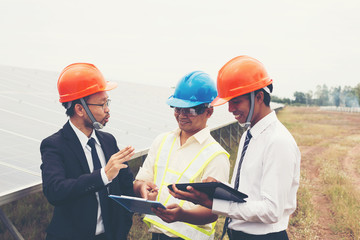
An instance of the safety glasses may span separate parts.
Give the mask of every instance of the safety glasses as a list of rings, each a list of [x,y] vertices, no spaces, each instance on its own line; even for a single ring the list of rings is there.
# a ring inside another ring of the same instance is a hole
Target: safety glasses
[[[185,108],[173,107],[171,107],[175,109],[174,110],[175,114],[181,114],[191,116],[197,116],[203,114],[208,107],[208,105],[205,105],[203,104],[201,105],[190,108]]]
[[[97,104],[85,103],[88,105],[101,106],[104,111],[107,106],[108,108],[111,102],[110,98],[109,100],[108,98],[107,101],[103,104]]]

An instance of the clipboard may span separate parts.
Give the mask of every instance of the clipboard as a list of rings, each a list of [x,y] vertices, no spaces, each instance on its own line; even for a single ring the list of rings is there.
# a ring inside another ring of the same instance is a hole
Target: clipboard
[[[160,208],[167,209],[164,205],[157,201],[148,200],[141,198],[134,197],[122,195],[118,196],[119,195],[109,195],[109,197],[116,201],[118,203],[130,212],[134,213],[145,214],[155,215],[155,213],[151,211],[151,207],[156,208]]]
[[[183,191],[187,191],[186,187],[191,186],[198,191],[206,193],[209,197],[209,198],[213,199],[213,198],[231,201],[238,202],[246,202],[245,198],[249,197],[248,196],[242,192],[238,191],[231,187],[220,182],[206,182],[204,183],[187,183],[175,184],[175,185],[178,189]],[[172,189],[172,184],[167,186],[171,191]]]

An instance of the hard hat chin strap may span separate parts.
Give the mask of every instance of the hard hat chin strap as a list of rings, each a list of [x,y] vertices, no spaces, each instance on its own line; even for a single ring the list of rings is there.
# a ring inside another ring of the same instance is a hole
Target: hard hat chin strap
[[[250,95],[250,109],[245,123],[239,123],[239,125],[243,128],[249,128],[247,127],[251,126],[251,120],[253,116],[254,110],[255,95],[254,92],[251,92]]]
[[[86,112],[91,120],[93,124],[94,129],[98,130],[103,128],[103,125],[101,123],[97,122],[87,105],[84,99],[82,98],[81,97],[80,101]]]

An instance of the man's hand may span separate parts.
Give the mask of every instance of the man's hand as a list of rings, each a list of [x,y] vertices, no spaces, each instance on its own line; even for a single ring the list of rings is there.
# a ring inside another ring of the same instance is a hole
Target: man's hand
[[[140,193],[141,197],[150,200],[156,200],[156,199],[158,192],[158,188],[156,184],[152,182],[144,182],[141,187],[140,189]]]
[[[170,223],[178,221],[184,221],[182,217],[184,210],[177,204],[171,204],[167,206],[166,209],[160,208],[152,208],[152,211],[160,218],[164,221],[168,223]]]
[[[210,200],[207,194],[196,190],[192,187],[191,186],[187,186],[187,191],[182,191],[176,188],[175,184],[173,184],[173,190],[172,192],[169,188],[169,193],[174,197],[180,199],[189,201],[195,204],[199,204],[209,209],[212,209],[212,204],[213,202],[211,198]]]
[[[191,186],[187,186],[187,191],[182,191],[176,188],[175,184],[173,184],[173,190],[172,192],[169,188],[169,193],[174,197],[180,199],[189,201],[195,204],[198,204],[210,209],[212,209],[213,200],[209,198],[207,194],[204,193],[196,190],[192,187]],[[218,182],[215,178],[211,177],[207,177],[207,178],[202,180],[202,182]]]
[[[219,181],[212,177],[207,177],[207,178],[202,180],[202,182],[219,182]]]
[[[216,221],[218,217],[217,215],[212,213],[211,209],[206,208],[202,206],[198,206],[190,209],[184,209],[174,202],[173,204],[166,205],[166,209],[158,208],[152,208],[152,211],[160,218],[164,221],[168,223],[170,223],[178,221],[185,222],[197,225],[202,225],[210,223]]]
[[[127,168],[129,166],[123,163],[127,162],[134,154],[134,148],[131,146],[129,146],[125,148],[112,155],[105,167],[105,173],[109,181],[111,181],[118,175],[119,171],[123,168]]]
[[[145,199],[152,200],[156,200],[157,195],[159,190],[156,184],[152,182],[147,182],[140,180],[136,180],[134,183],[134,191],[137,196],[140,196]]]

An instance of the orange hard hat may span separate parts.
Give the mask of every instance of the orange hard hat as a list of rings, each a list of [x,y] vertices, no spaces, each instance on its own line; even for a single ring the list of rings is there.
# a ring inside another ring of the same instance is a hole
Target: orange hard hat
[[[217,85],[218,95],[210,105],[215,106],[221,105],[227,102],[233,98],[239,96],[246,94],[265,87],[271,84],[272,82],[263,64],[258,60],[248,56],[242,55],[244,56],[239,56],[232,59],[223,66],[219,71],[217,81]]]
[[[57,85],[60,98],[59,100],[61,103],[68,102],[85,97],[98,92],[111,90],[117,87],[117,83],[105,81],[105,80],[102,74],[93,64],[85,63],[74,63],[64,68],[59,77]]]

